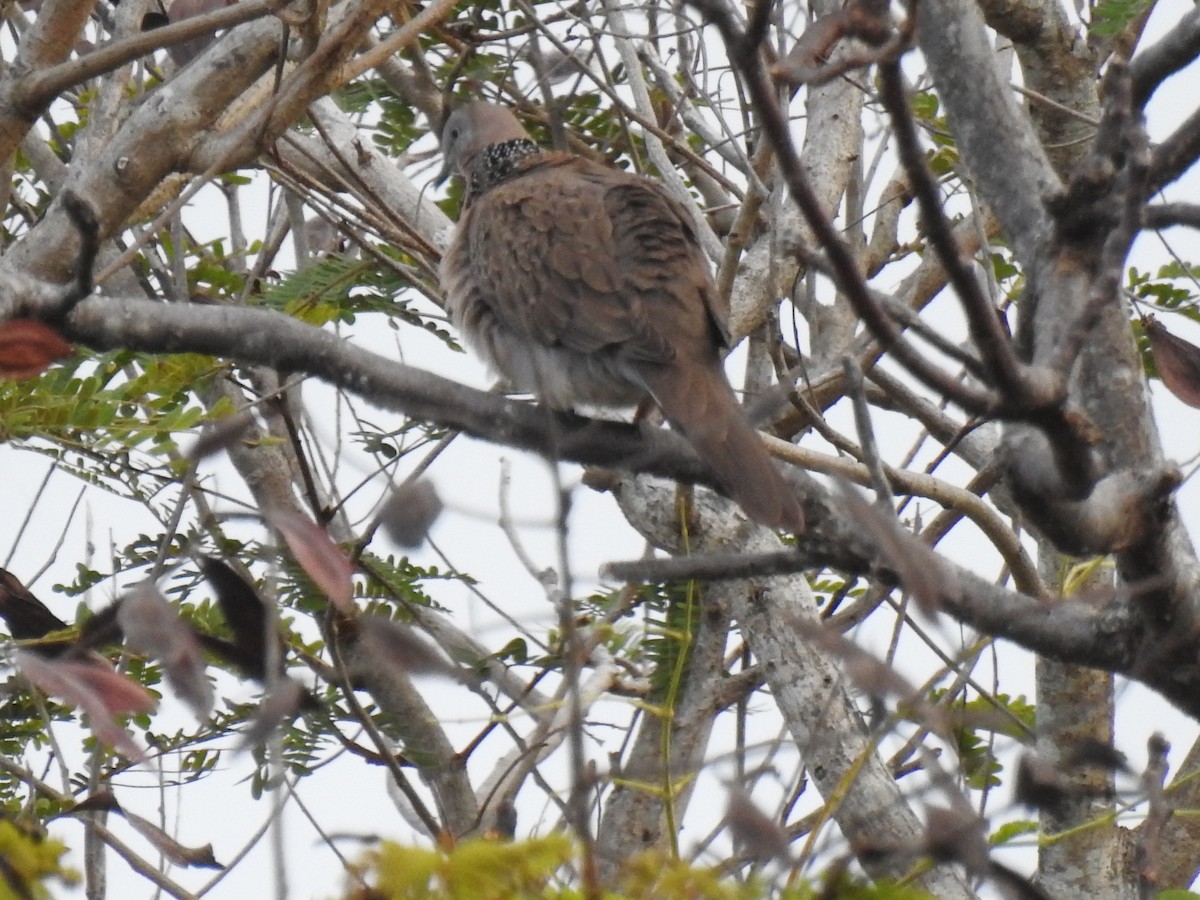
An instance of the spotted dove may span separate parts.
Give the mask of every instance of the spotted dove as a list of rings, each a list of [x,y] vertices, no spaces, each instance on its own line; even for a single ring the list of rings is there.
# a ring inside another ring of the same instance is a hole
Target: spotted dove
[[[741,410],[720,362],[727,339],[726,314],[687,211],[656,182],[568,154],[540,150],[508,109],[477,101],[453,111],[442,130],[443,179],[456,170],[466,178],[465,210],[439,270],[449,313],[469,344],[518,390],[532,392],[556,410],[577,405],[630,406],[651,397],[715,473],[720,484],[758,522],[798,533],[804,526],[801,507]]]

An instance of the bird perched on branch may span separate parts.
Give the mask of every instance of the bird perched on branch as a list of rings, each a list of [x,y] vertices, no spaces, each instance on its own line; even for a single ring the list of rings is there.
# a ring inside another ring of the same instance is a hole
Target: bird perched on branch
[[[443,127],[441,145],[445,161],[440,180],[457,171],[466,179],[465,211],[439,271],[450,314],[470,345],[517,389],[532,392],[556,410],[580,404],[629,407],[651,397],[749,516],[766,525],[798,532],[803,528],[802,508],[742,411],[721,365],[721,352],[727,343],[726,313],[686,209],[655,182],[569,154],[540,150],[508,109],[478,101],[454,110]]]

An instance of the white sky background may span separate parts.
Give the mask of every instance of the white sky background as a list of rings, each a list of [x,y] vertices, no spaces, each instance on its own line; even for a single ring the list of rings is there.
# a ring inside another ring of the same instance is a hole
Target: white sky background
[[[521,623],[552,627],[556,616],[543,588],[517,561],[497,527],[502,457],[511,467],[511,503],[521,523],[521,541],[538,568],[557,567],[550,471],[546,464],[528,455],[462,438],[435,464],[430,474],[448,508],[431,535],[452,561],[479,580],[479,589]],[[0,447],[0,497],[7,514],[0,518],[0,562],[24,580],[49,563],[49,570],[30,588],[65,620],[74,619],[74,600],[52,593],[52,584],[72,581],[77,560],[105,572],[111,546],[123,546],[137,533],[156,534],[162,528],[137,505],[91,489],[69,525],[65,523],[82,483],[58,472],[41,488],[48,460],[4,443]],[[188,846],[212,842],[218,860],[228,864],[271,813],[270,800],[252,801],[243,780],[252,769],[248,757],[225,756],[221,771],[198,786],[157,788],[150,766],[116,780],[119,800],[153,821],[163,807],[166,825]],[[299,785],[299,796],[327,833],[412,839],[413,834],[386,796],[383,770],[352,761],[334,764]],[[639,556],[643,544],[621,519],[611,498],[583,488],[575,492],[570,547],[575,596],[583,596],[599,585],[597,570],[603,562]],[[1178,764],[1200,729],[1152,692],[1128,682],[1119,689],[1117,742],[1136,770],[1144,763],[1146,737],[1160,730],[1172,744],[1172,762]],[[291,897],[336,896],[343,886],[340,864],[294,808],[284,818],[285,862]],[[399,355],[395,335],[402,335],[404,361],[479,386],[491,383],[482,367],[466,356],[450,357],[413,329],[372,328],[364,318],[353,339],[372,350]],[[1200,446],[1200,412],[1186,407],[1155,384],[1155,407],[1166,452],[1191,475]],[[512,630],[460,585],[435,582],[428,590],[455,615],[458,624],[494,650],[508,642]],[[460,746],[482,727],[487,710],[461,689],[426,680],[421,685]],[[275,881],[271,840],[263,839],[210,896],[220,897],[262,896]],[[1149,107],[1151,139],[1166,135],[1192,106],[1172,99],[1194,96],[1195,66],[1161,88]],[[185,221],[201,241],[226,234],[225,202],[208,192],[185,213]],[[1033,697],[1030,657],[1006,645],[998,648],[1003,690]],[[337,441],[332,390],[309,382],[304,393],[316,432],[329,447]],[[724,811],[719,779],[733,773],[728,763],[714,764],[693,807],[714,823]],[[958,561],[994,575],[996,562],[959,529],[945,546]],[[110,896],[152,896],[153,888],[110,854]],[[896,457],[911,444],[912,426],[881,415],[875,422],[886,452]],[[1142,43],[1149,44],[1191,7],[1187,0],[1160,2]],[[521,810],[520,833],[555,823],[558,815],[530,791]],[[1159,237],[1148,232],[1140,238],[1129,263],[1153,271],[1166,260]],[[1200,498],[1195,478],[1187,479],[1177,498],[1190,533],[1200,535]],[[343,484],[352,484],[368,473],[373,461],[353,447],[343,454]],[[71,863],[81,865],[82,827],[66,819],[51,827],[72,848]],[[232,493],[245,493],[229,466],[209,461],[202,471]],[[868,650],[884,652],[889,636],[885,622],[874,622],[870,631],[855,635]],[[915,671],[928,671],[926,652],[905,639],[899,659],[902,671],[915,653]],[[195,891],[209,880],[211,873],[173,869],[170,876]],[[113,817],[109,825],[136,849],[154,858],[146,843]],[[1178,229],[1165,235],[1184,260],[1200,257]],[[1174,316],[1165,323],[1174,332],[1200,344],[1200,330]],[[476,784],[507,742],[471,761]],[[221,695],[243,700],[254,695],[250,687],[224,678]],[[189,727],[189,716],[170,694],[162,706],[180,727]],[[1030,850],[1009,850],[1001,859],[1027,871],[1033,866]],[[1007,788],[988,805],[1004,817],[1030,817],[1022,810],[1008,810]],[[79,733],[64,729],[57,734],[69,756],[78,761]],[[764,742],[778,738],[773,716],[753,720]],[[1197,178],[1171,187],[1171,199],[1193,199]],[[429,547],[411,556],[415,564],[445,566]],[[840,407],[830,415],[835,428],[854,433],[847,414]],[[114,598],[107,588],[88,600],[95,609]],[[619,723],[628,712],[615,702],[605,720]],[[694,825],[684,833],[685,843],[703,838],[705,829]],[[580,475],[575,467],[562,467],[562,478],[576,484]],[[360,851],[354,841],[343,841],[340,848],[353,859]],[[959,630],[948,619],[937,626],[951,639]],[[16,537],[28,510],[32,513],[19,544]],[[983,681],[991,664],[980,664],[975,675]],[[940,306],[952,318],[952,303],[943,297]],[[247,223],[262,220],[248,210]]]

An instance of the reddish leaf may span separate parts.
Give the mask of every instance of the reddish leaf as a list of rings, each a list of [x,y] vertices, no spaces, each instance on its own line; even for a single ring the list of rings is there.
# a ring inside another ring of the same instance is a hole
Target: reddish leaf
[[[144,687],[125,676],[121,675],[97,660],[75,660],[47,659],[27,651],[19,651],[14,655],[17,666],[29,681],[45,692],[81,709],[88,717],[95,736],[132,760],[145,757],[128,733],[114,720],[117,714],[147,712],[155,707],[155,699]]]
[[[147,581],[134,588],[121,602],[117,617],[130,648],[136,652],[159,660],[172,688],[193,710],[203,720],[211,711],[214,699],[212,687],[206,676],[206,666],[200,643],[192,629],[179,618],[174,608],[152,583]]]
[[[297,562],[314,582],[329,598],[338,610],[347,615],[353,615],[353,567],[349,559],[339,546],[334,543],[322,528],[300,514],[287,510],[276,510],[267,517],[279,531]]]
[[[1200,408],[1200,348],[1187,341],[1172,334],[1152,316],[1144,316],[1142,321],[1158,371],[1163,383],[1176,397],[1189,406]]]
[[[19,380],[35,377],[44,371],[53,361],[71,355],[72,347],[54,329],[40,321],[27,319],[13,319],[0,325],[0,377]]]

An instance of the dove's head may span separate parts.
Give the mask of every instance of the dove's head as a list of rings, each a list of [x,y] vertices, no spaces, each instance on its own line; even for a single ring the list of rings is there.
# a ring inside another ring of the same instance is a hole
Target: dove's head
[[[469,175],[477,158],[487,147],[511,141],[529,141],[528,135],[511,111],[506,108],[482,101],[476,101],[457,108],[446,120],[441,136],[441,149],[443,157],[443,166],[436,183],[440,184],[454,172]]]

